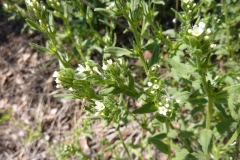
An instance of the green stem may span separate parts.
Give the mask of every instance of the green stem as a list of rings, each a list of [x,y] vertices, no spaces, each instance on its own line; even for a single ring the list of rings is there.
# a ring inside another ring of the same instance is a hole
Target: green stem
[[[222,0],[223,12],[226,26],[225,30],[226,28],[226,49],[229,51],[231,59],[232,58],[234,58],[234,56],[232,52],[232,50],[230,46],[230,30],[228,18],[228,13],[227,15],[228,11],[227,4],[226,5],[226,0]]]
[[[169,149],[168,156],[168,160],[171,160],[172,159],[171,150],[171,140],[172,139],[168,138],[168,151]],[[170,124],[169,123],[171,122],[167,121],[166,120],[165,126],[166,124],[167,133],[171,132],[170,131]]]
[[[126,146],[125,142],[124,141],[121,133],[118,127],[117,132],[118,130],[118,134],[122,143],[125,150],[128,156],[129,160],[131,160],[131,157],[127,147]]]

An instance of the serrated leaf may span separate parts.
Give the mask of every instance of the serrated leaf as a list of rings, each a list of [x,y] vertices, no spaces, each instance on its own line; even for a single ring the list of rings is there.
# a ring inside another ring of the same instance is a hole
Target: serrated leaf
[[[41,31],[41,28],[38,26],[40,25],[38,25],[30,19],[27,18],[26,21],[30,26],[36,30]]]
[[[146,104],[145,104],[141,107],[132,111],[132,113],[137,114],[151,113],[157,111],[157,109],[154,104],[155,103],[148,103]]]
[[[207,129],[203,129],[200,133],[200,135],[198,141],[199,143],[202,147],[202,149],[205,155],[209,153],[208,152],[212,138],[212,131]]]
[[[129,57],[133,57],[133,52],[130,51],[124,48],[114,47],[109,47],[104,50],[105,53],[109,53],[118,57],[120,57],[124,56],[124,55]]]
[[[148,64],[149,68],[153,65],[159,62],[160,56],[159,58],[160,50],[160,44],[159,43],[155,43],[154,50],[153,48],[153,53],[151,59],[150,59]]]
[[[51,53],[51,51],[45,47],[38,45],[34,43],[29,43],[31,47],[32,47],[36,50],[40,52],[46,54],[53,55],[55,54]]]
[[[176,151],[175,157],[171,160],[184,160],[189,153],[187,149],[183,148],[183,149],[177,152]]]

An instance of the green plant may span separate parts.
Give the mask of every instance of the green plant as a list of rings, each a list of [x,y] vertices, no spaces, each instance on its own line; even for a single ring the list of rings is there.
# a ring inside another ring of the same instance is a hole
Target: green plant
[[[238,159],[240,150],[237,139],[240,132],[239,122],[240,108],[239,59],[237,54],[239,50],[239,36],[234,36],[230,28],[239,31],[235,26],[239,26],[239,17],[232,12],[228,13],[227,6],[239,11],[239,2],[225,1],[221,4],[213,1],[203,1],[196,3],[191,0],[181,0],[182,11],[172,10],[180,24],[178,33],[171,29],[164,31],[158,20],[157,7],[165,2],[160,0],[146,2],[141,0],[127,0],[123,2],[119,0],[111,1],[107,3],[96,1],[91,2],[72,0],[65,1],[49,0],[45,3],[32,0],[26,0],[27,9],[31,16],[26,20],[30,26],[44,34],[48,39],[45,47],[31,43],[32,47],[39,51],[56,56],[59,60],[60,70],[53,73],[58,88],[69,90],[68,98],[85,99],[84,108],[96,118],[101,118],[108,125],[113,122],[121,140],[115,142],[115,146],[121,142],[126,152],[126,156],[129,160],[134,155],[142,159],[142,155],[137,153],[134,149],[138,148],[142,151],[147,150],[151,156],[151,143],[160,151],[168,155],[168,159]],[[119,129],[121,120],[126,126],[130,119],[137,121],[142,128],[144,135],[149,132],[151,136],[143,137],[138,147],[125,143]],[[116,32],[116,26],[126,27],[124,32],[130,33],[134,38],[129,39],[130,47],[116,46],[118,38]],[[102,54],[103,61],[94,61],[89,58],[94,50]],[[133,72],[131,65],[131,59],[136,59],[140,62],[140,66],[133,66],[139,68],[139,72]],[[143,102],[140,108],[134,109],[128,104],[129,99],[139,102]],[[224,73],[218,69],[219,61],[226,57],[225,65],[227,69],[222,69]],[[211,22],[222,9],[226,15],[222,15],[218,18],[225,20],[220,22]],[[145,59],[143,52],[149,49],[152,54],[149,60]],[[72,59],[79,63],[76,69],[70,66]],[[119,18],[124,19],[127,25],[119,24]],[[163,75],[158,72],[164,68],[168,68]],[[175,127],[176,122],[181,127]],[[150,112],[152,116],[146,118]],[[69,152],[74,155],[77,152]],[[119,158],[116,152],[115,158]],[[176,149],[174,154],[172,148]]]

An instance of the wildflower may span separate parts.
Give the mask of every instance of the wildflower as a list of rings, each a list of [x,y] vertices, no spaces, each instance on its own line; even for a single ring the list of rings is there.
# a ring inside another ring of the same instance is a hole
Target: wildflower
[[[58,84],[57,83],[56,88],[62,88],[64,87],[60,84]]]
[[[146,84],[150,87],[153,85],[151,84],[153,83],[149,82]]]
[[[153,94],[156,92],[152,90],[150,93]]]
[[[166,116],[168,110],[166,110],[168,109],[162,106],[157,108],[159,109],[158,110],[159,114],[161,114],[165,116]]]
[[[209,27],[206,31],[207,34],[210,34],[211,33],[211,29]]]
[[[71,87],[67,90],[72,91],[73,91],[75,90]]]
[[[111,59],[107,60],[107,63],[111,65],[113,63]]]
[[[76,69],[80,75],[82,73],[85,71],[85,68],[80,64],[77,65],[80,66]]]
[[[118,58],[119,63],[122,65],[123,61],[121,58]]]
[[[204,40],[209,40],[209,36],[204,36]]]
[[[102,111],[105,107],[105,105],[101,102],[99,101],[95,101],[96,106],[95,107],[98,111]]]
[[[93,70],[100,75],[102,75],[100,71],[99,71],[97,67],[93,67]]]
[[[55,82],[58,84],[62,82],[57,78],[56,77]]]
[[[157,90],[158,88],[159,90],[159,85],[155,84],[153,85],[153,89]]]
[[[171,21],[175,24],[177,20],[175,19],[177,18],[175,18]]]
[[[212,44],[211,43],[210,48],[215,48],[216,46],[216,44]]]
[[[60,74],[56,71],[55,71],[52,76],[54,77],[58,77],[59,75]]]
[[[164,105],[166,106],[164,107],[169,108],[170,105],[168,103]]]
[[[107,70],[108,67],[104,62],[102,68],[103,70]]]
[[[185,3],[189,3],[191,1],[189,0],[182,0],[184,4]]]
[[[204,22],[200,22],[198,25],[194,25],[192,30],[188,30],[188,32],[189,32],[193,35],[197,37],[201,35],[204,31],[205,23]]]
[[[193,7],[197,6],[196,5],[196,3],[193,3]]]

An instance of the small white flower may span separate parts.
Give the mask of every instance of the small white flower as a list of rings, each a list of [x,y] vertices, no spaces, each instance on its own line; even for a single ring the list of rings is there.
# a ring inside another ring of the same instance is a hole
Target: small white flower
[[[58,84],[62,82],[57,78],[56,77],[55,82]]]
[[[107,63],[111,65],[113,62],[110,58],[108,61],[107,59]]]
[[[102,111],[105,107],[105,106],[102,102],[96,101],[95,102],[96,106],[95,107],[98,111]]]
[[[175,17],[172,21],[175,25],[176,22],[176,19]]]
[[[180,103],[181,101],[182,100],[176,99],[176,103]]]
[[[192,10],[188,10],[188,13],[192,13]]]
[[[118,58],[119,63],[122,65],[123,61],[122,58]]]
[[[96,66],[92,68],[94,69],[93,70],[97,73],[102,76],[101,72],[100,72]]]
[[[58,71],[55,71],[52,76],[53,77],[58,77],[59,75]]]
[[[161,107],[162,103],[161,102],[158,103]]]
[[[182,0],[184,4],[185,3],[187,3],[191,0]]]
[[[207,36],[204,36],[204,40],[209,40],[209,36],[205,35]]]
[[[57,83],[56,88],[62,88],[64,87],[60,84],[58,84]]]
[[[166,110],[168,109],[162,106],[157,108],[159,109],[158,110],[159,114],[161,114],[165,116],[166,116],[168,110]]]
[[[170,105],[168,103],[164,105],[166,106],[164,107],[169,108]]]
[[[187,5],[187,8],[190,8],[190,5]]]
[[[211,29],[209,27],[206,31],[207,34],[210,34],[211,33]]]
[[[151,82],[147,82],[147,84],[150,88],[152,85],[152,83]]]
[[[74,91],[72,87],[71,86],[68,90],[70,91]]]
[[[203,22],[199,22],[198,26],[203,29],[204,29],[206,24]]]
[[[154,94],[156,92],[153,90],[149,93]]]
[[[200,27],[199,27],[196,25],[193,26],[192,35],[193,35],[197,37],[201,35],[204,31],[204,28]]]
[[[103,62],[102,68],[103,70],[107,70],[108,68],[108,66],[104,63]]]
[[[82,73],[85,71],[85,68],[80,64],[78,64],[78,68],[76,69],[80,75]]]
[[[215,48],[216,46],[216,44],[212,44],[211,43],[210,48]]]
[[[193,7],[197,6],[196,5],[196,3],[193,3]]]
[[[155,84],[153,85],[153,89],[157,90],[158,88],[159,90],[159,85]]]
[[[191,34],[192,34],[193,30],[192,29],[188,29],[188,33]]]

